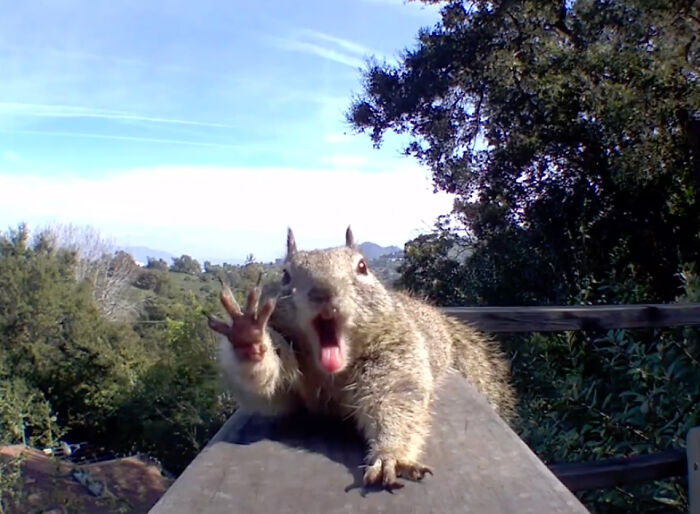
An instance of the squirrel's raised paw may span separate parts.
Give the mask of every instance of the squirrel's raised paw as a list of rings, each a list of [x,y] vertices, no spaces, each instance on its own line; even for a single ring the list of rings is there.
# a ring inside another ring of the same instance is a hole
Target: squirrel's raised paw
[[[367,486],[376,486],[380,485],[390,490],[404,487],[397,481],[397,477],[401,477],[416,481],[423,479],[426,474],[433,474],[431,468],[414,462],[407,462],[388,457],[378,457],[368,466],[364,475],[364,484]]]
[[[244,312],[239,306],[229,288],[224,286],[220,294],[221,301],[232,320],[231,324],[209,317],[208,323],[211,329],[227,337],[238,359],[244,362],[256,363],[263,360],[267,348],[264,338],[266,325],[275,307],[274,299],[269,299],[258,309],[259,298],[261,293],[259,288],[255,288],[249,292]]]

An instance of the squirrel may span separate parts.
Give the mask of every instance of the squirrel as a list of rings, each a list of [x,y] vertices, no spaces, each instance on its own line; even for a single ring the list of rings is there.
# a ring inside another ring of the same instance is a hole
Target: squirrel
[[[514,413],[515,395],[509,380],[509,365],[494,341],[459,320],[446,316],[434,307],[403,292],[389,291],[370,270],[348,226],[345,246],[323,250],[298,251],[292,229],[287,230],[287,251],[281,283],[251,290],[242,311],[228,288],[222,287],[220,301],[232,319],[232,324],[209,317],[209,328],[227,337],[221,339],[220,366],[242,409],[268,414],[282,414],[300,407],[315,412],[351,417],[369,445],[363,482],[367,486],[380,486],[389,489],[402,487],[396,477],[420,480],[433,470],[419,461],[430,428],[431,402],[440,378],[448,368],[455,368],[481,393],[505,420]]]

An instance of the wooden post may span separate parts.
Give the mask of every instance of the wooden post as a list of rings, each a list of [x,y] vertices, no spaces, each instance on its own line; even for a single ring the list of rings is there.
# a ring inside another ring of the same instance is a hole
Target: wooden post
[[[687,454],[688,476],[689,502],[689,514],[700,514],[700,426],[690,429],[687,436]]]
[[[381,490],[364,491],[361,486],[365,446],[350,424],[300,415],[284,418],[266,418],[238,413],[233,416],[152,509],[151,514],[259,512],[300,513],[425,512],[526,513],[581,513],[587,511],[573,494],[563,485],[461,376],[451,373],[440,388],[434,404],[433,428],[422,463],[434,467],[434,476],[429,475],[421,482],[405,482],[405,487],[393,493]]]

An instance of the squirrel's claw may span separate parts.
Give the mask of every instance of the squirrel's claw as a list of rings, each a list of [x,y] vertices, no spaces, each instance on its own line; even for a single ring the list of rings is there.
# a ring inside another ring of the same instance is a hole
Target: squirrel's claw
[[[399,489],[404,486],[396,480],[398,476],[415,481],[421,481],[427,474],[433,474],[432,469],[417,463],[410,463],[398,461],[392,458],[376,458],[372,464],[368,466],[363,479],[365,486],[381,486],[389,490]]]

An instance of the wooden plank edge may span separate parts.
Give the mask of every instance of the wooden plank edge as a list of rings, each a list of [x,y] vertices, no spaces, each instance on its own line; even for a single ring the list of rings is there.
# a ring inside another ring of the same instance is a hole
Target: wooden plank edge
[[[582,463],[570,463],[552,464],[548,466],[558,479],[573,492],[594,489],[602,489],[621,485],[625,485],[686,475],[686,451],[681,449],[675,449],[656,454],[625,457]]]
[[[700,425],[689,430],[687,437],[687,457],[688,479],[689,514],[700,514]]]
[[[439,307],[442,312],[489,332],[531,332],[585,330],[606,330],[611,329],[689,326],[700,325],[700,302],[679,304],[598,305],[588,306],[532,306],[522,307],[516,306],[494,307]]]

